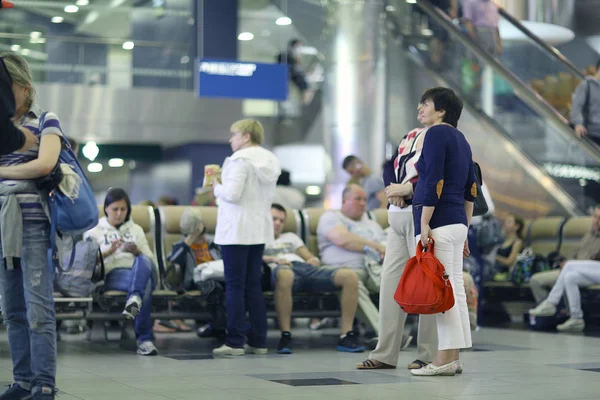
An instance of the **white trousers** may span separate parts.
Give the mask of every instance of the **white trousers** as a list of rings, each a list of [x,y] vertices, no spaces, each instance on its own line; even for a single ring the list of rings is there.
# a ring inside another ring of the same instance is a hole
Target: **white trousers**
[[[468,231],[467,227],[462,224],[453,224],[434,229],[430,232],[435,242],[434,254],[443,265],[452,285],[455,301],[455,305],[445,313],[436,314],[438,338],[438,350],[447,350],[467,348],[472,347],[472,343],[470,325],[463,274],[463,250]]]
[[[555,285],[552,289],[547,300],[554,305],[558,305],[562,297],[566,293],[570,311],[571,318],[583,318],[583,312],[581,308],[581,297],[579,288],[600,284],[600,261],[586,260],[569,260],[565,265],[560,273]]]
[[[414,224],[411,212],[388,212],[388,218],[391,228],[388,234],[385,257],[383,265],[379,303],[379,339],[376,349],[370,353],[369,358],[389,365],[397,365],[405,323],[407,315],[394,300],[394,295],[408,259],[415,255],[416,245],[414,234]],[[419,319],[418,336],[417,340],[418,348],[417,358],[422,361],[431,362],[436,353],[437,334],[436,325],[436,317],[432,315],[421,315]]]

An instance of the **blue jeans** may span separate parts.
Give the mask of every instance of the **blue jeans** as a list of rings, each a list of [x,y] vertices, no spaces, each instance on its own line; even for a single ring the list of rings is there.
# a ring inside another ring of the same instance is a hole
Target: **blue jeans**
[[[133,295],[138,295],[142,300],[142,306],[139,314],[135,320],[134,325],[136,336],[138,343],[154,340],[152,328],[153,324],[151,316],[152,306],[152,293],[156,284],[155,269],[153,263],[150,258],[144,255],[140,255],[136,257],[132,268],[119,268],[110,271],[105,278],[105,289],[128,292],[128,298]]]
[[[266,348],[267,322],[265,301],[262,291],[262,259],[265,245],[225,245],[221,246],[224,265],[226,292],[227,330],[226,345],[235,348],[243,348],[246,329],[246,311],[249,311],[251,330],[248,336],[248,344],[253,347]]]
[[[4,322],[7,326],[8,339],[13,366],[13,380],[26,390],[44,387],[54,388],[56,373],[56,322],[53,295],[53,271],[48,267],[47,252],[50,246],[49,221],[23,221],[23,240],[21,268],[9,270],[0,265],[0,287],[2,298],[2,309]],[[0,260],[4,256],[0,249]],[[0,234],[11,234],[11,232],[1,232]]]

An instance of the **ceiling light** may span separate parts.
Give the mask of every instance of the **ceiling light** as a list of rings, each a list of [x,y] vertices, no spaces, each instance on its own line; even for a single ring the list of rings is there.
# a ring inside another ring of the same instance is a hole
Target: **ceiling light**
[[[93,161],[95,160],[99,153],[99,149],[97,145],[94,141],[90,141],[83,147],[82,152],[83,154],[88,160]]]
[[[11,51],[16,52],[18,52],[21,48],[21,46],[17,44],[10,46]]]
[[[394,6],[390,5],[387,5],[386,8],[386,10],[390,12],[394,12],[396,10]]]
[[[54,16],[53,18],[52,16],[51,22],[57,24],[62,23],[64,20],[65,19],[61,16]]]
[[[281,17],[276,20],[276,24],[282,26],[292,25],[292,20],[288,17]]]
[[[101,163],[90,163],[87,168],[88,172],[94,173],[101,172],[103,169],[103,167]]]
[[[318,186],[310,185],[312,186],[307,186],[305,191],[308,195],[312,195],[316,196],[321,194],[321,188]]]
[[[67,5],[66,7],[65,5],[64,11],[67,13],[77,13],[79,11],[79,7],[75,5]]]
[[[20,51],[21,55],[26,56],[30,55],[31,51],[28,49],[23,49]]]
[[[248,41],[253,40],[254,36],[252,33],[248,32],[243,32],[238,35],[238,40],[243,41]]]
[[[131,50],[135,47],[134,42],[130,41],[127,41],[123,43],[122,48],[126,50]]]
[[[413,4],[414,4],[418,1],[414,0],[406,0],[406,3]]]
[[[89,0],[78,0],[74,3],[78,6],[85,6],[89,5]]]
[[[112,158],[114,159],[110,159],[108,162],[109,167],[116,168],[122,167],[124,164],[124,160],[120,158]]]
[[[30,33],[30,37],[33,38],[37,38],[41,37],[42,33],[38,31],[33,31]]]
[[[189,63],[190,59],[190,57],[186,55],[186,56],[181,57],[180,62],[181,64],[185,64]]]

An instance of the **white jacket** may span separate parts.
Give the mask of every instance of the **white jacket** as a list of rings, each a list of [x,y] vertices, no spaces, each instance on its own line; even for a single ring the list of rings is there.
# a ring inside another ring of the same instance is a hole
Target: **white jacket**
[[[274,196],[276,183],[281,172],[279,160],[273,153],[259,146],[254,146],[237,151],[225,160],[222,169],[222,184],[216,184],[214,191],[215,195],[219,200],[218,214],[215,238],[215,243],[222,245],[243,245],[266,244],[274,240],[273,224],[270,209]]]
[[[98,225],[84,234],[84,239],[91,238],[97,242],[100,246],[100,250],[104,253],[110,249],[112,243],[120,239],[126,242],[132,242],[136,244],[141,253],[149,257],[153,262],[155,266],[157,265],[155,256],[151,250],[142,227],[134,223],[132,219],[121,225],[118,229],[110,225],[107,218],[103,217],[99,221]],[[135,258],[133,254],[126,252],[119,248],[111,255],[104,259],[105,270],[105,274],[114,269],[119,268],[132,268]]]

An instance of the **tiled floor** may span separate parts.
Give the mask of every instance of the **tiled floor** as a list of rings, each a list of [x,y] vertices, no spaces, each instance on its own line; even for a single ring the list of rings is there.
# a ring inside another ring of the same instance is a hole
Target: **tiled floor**
[[[378,371],[356,371],[353,366],[368,354],[348,354],[335,352],[336,332],[332,330],[317,333],[300,330],[296,332],[295,354],[288,356],[276,355],[213,359],[210,353],[213,343],[209,340],[199,340],[192,334],[162,335],[157,342],[162,355],[157,357],[142,357],[120,350],[117,343],[87,343],[80,337],[63,335],[64,340],[59,345],[58,386],[61,391],[59,399],[111,400],[208,399],[231,400],[252,399],[279,400],[283,399],[340,400],[354,399],[397,400],[403,399],[488,400],[522,399],[541,400],[579,400],[600,398],[600,339],[586,336],[534,333],[526,331],[483,329],[474,334],[475,351],[465,352],[462,357],[465,369],[463,376],[431,378],[413,378],[404,367],[415,358],[413,346],[400,355],[400,369]],[[0,384],[9,384],[12,378],[6,335],[3,331],[0,335]],[[272,332],[269,345],[274,348],[277,341],[277,332]]]

